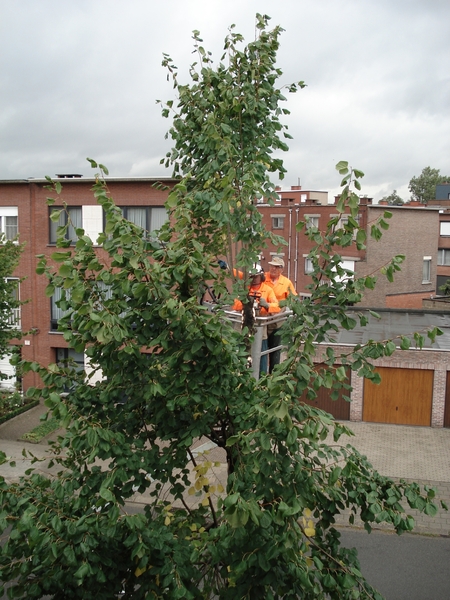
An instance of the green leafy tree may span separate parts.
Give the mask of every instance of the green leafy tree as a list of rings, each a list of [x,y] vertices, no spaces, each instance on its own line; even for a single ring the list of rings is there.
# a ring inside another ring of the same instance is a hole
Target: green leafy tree
[[[388,205],[393,205],[400,206],[404,204],[404,200],[398,195],[397,190],[393,190],[393,192],[387,196],[384,197],[380,200],[385,201],[387,201]]]
[[[17,327],[17,323],[14,317],[14,311],[21,306],[18,294],[19,278],[12,278],[13,273],[19,262],[23,246],[12,240],[7,240],[2,236],[0,239],[0,358],[3,358],[11,353],[11,348],[10,344],[11,340],[20,336],[20,332]],[[0,371],[0,380],[7,379],[7,375]]]
[[[445,296],[449,296],[450,294],[450,279],[447,279],[444,284],[439,287],[439,289]]]
[[[67,599],[156,598],[285,598],[381,598],[363,579],[355,552],[341,547],[334,519],[345,508],[360,516],[369,532],[373,523],[390,522],[399,533],[412,529],[415,520],[404,511],[407,504],[432,515],[436,512],[435,491],[381,477],[352,447],[337,444],[341,435],[350,431],[321,411],[299,402],[302,393],[312,397],[322,387],[338,389],[345,385],[345,366],[376,380],[370,361],[393,352],[396,344],[371,343],[338,357],[330,349],[319,371],[313,367],[318,342],[331,341],[338,324],[349,329],[356,324],[344,311],[349,300],[357,301],[364,289],[374,286],[374,276],[352,281],[341,267],[340,249],[355,243],[362,248],[366,238],[357,221],[361,172],[339,162],[343,190],[336,211],[349,215],[343,227],[332,218],[324,235],[311,227],[307,233],[316,241],[315,268],[310,301],[289,300],[292,313],[282,334],[290,339],[288,357],[271,374],[255,380],[247,366],[246,331],[235,331],[219,306],[211,313],[198,301],[207,280],[223,291],[224,304],[237,293],[245,299],[245,282],[236,282],[232,294],[226,295],[225,272],[217,268],[217,258],[225,256],[240,270],[252,264],[266,237],[255,202],[260,194],[270,198],[274,191],[268,175],[285,171],[274,150],[284,150],[281,101],[285,100],[276,84],[282,72],[274,66],[281,28],[267,29],[268,17],[257,15],[258,39],[241,49],[242,38],[231,30],[225,45],[227,63],[214,66],[199,37],[193,33],[200,64],[191,67],[191,84],[180,85],[171,59],[164,57],[179,98],[162,106],[165,116],[172,111],[174,148],[167,159],[181,179],[167,199],[171,219],[160,231],[147,234],[124,218],[111,199],[102,175],[107,169],[90,161],[100,172],[93,191],[105,214],[105,232],[100,238],[101,254],[81,228],[74,248],[69,247],[62,228],[51,262],[41,255],[37,271],[48,277],[47,295],[61,288],[60,308],[67,312],[58,325],[70,347],[85,354],[103,377],[95,382],[69,365],[23,364],[41,375],[45,387],[36,391],[67,430],[53,449],[53,462],[61,466],[59,476],[50,478],[34,472],[11,486],[1,482],[1,529],[12,528],[0,556],[0,580],[14,582],[14,597]],[[222,449],[228,465],[225,477],[215,479],[215,463],[191,450],[195,439],[204,439]],[[142,514],[133,514],[126,504],[138,491],[144,500]],[[379,239],[389,217],[389,212],[372,225],[371,235]],[[390,279],[402,260],[397,256],[383,270]],[[70,394],[61,393],[71,384]]]
[[[434,169],[428,166],[423,169],[420,176],[412,178],[409,183],[409,189],[411,193],[411,199],[416,200],[424,204],[427,204],[436,198],[436,185],[437,185],[449,180],[450,178],[445,176],[440,176],[440,169]]]

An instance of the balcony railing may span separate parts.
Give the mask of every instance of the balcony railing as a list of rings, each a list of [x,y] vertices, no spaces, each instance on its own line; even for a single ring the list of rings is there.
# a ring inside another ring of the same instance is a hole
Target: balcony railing
[[[21,329],[21,309],[19,306],[18,308],[12,309],[11,313],[9,316],[7,323],[10,328],[17,329]]]

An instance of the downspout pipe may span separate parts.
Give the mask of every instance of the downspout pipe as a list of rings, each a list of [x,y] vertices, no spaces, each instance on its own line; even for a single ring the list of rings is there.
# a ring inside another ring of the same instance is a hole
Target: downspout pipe
[[[288,240],[288,272],[287,276],[290,280],[291,278],[291,262],[292,258],[291,258],[292,236],[292,208],[289,208],[289,219]]]

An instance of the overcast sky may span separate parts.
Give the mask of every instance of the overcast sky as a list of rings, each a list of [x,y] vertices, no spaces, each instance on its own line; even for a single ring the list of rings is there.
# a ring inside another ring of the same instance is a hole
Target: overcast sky
[[[284,71],[280,84],[303,79],[308,87],[289,98],[285,105],[292,113],[284,119],[292,136],[289,152],[284,154],[287,174],[282,186],[298,185],[299,178],[303,188],[337,193],[340,179],[334,167],[342,159],[365,172],[362,192],[377,200],[396,189],[402,198],[409,199],[408,182],[427,166],[440,169],[442,175],[450,175],[450,0],[124,0],[0,0],[0,179],[15,179],[67,173],[94,174],[86,160],[87,155],[108,166],[111,176],[155,176],[172,175],[158,163],[170,147],[164,136],[170,123],[162,118],[156,100],[169,100],[174,94],[161,63],[163,52],[171,55],[185,82],[192,57],[192,30],[199,29],[205,45],[219,61],[229,25],[233,22],[248,42],[254,39],[256,11],[270,15],[272,24],[284,27],[277,65]]]

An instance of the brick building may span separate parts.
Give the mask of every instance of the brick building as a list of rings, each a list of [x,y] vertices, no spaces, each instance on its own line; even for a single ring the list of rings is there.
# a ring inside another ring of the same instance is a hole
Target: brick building
[[[359,376],[353,371],[347,370],[348,381],[352,387],[351,398],[353,402],[349,403],[341,399],[336,402],[330,400],[330,391],[324,388],[320,392],[318,398],[310,403],[333,414],[336,418],[345,420],[450,428],[450,314],[440,314],[435,311],[415,310],[379,309],[379,318],[375,318],[370,312],[366,313],[369,324],[366,328],[358,326],[352,331],[340,330],[332,347],[336,356],[347,355],[351,346],[367,343],[369,339],[376,341],[394,339],[398,347],[400,336],[410,337],[412,341],[410,350],[397,350],[390,356],[373,361],[376,370],[381,376],[381,383],[376,385]],[[416,331],[422,333],[437,326],[444,333],[432,342],[425,337],[423,349],[415,348],[412,333]],[[326,359],[326,344],[320,344],[314,360],[317,364]],[[365,309],[353,308],[358,312]]]
[[[49,220],[50,212],[66,201],[72,221],[94,240],[103,229],[103,214],[91,191],[94,180],[76,175],[60,176],[63,187],[61,197],[51,209],[47,206],[46,199],[50,192],[46,189],[47,181],[39,179],[0,181],[0,230],[12,239],[18,233],[20,241],[27,243],[15,276],[26,277],[20,287],[20,299],[31,301],[22,307],[18,327],[29,333],[21,341],[23,358],[46,364],[70,356],[80,363],[84,363],[84,357],[68,349],[62,335],[57,332],[57,323],[61,314],[55,303],[56,298],[49,299],[45,296],[46,278],[36,274],[37,254],[50,256],[54,251],[57,224]],[[375,272],[390,260],[393,255],[401,253],[407,257],[402,270],[391,285],[383,276],[374,292],[368,291],[362,302],[363,306],[382,307],[420,308],[422,299],[436,292],[436,258],[438,251],[439,219],[450,227],[450,212],[444,222],[442,208],[388,207],[393,214],[389,230],[383,234],[382,242],[376,243],[369,236],[366,251],[358,251],[355,246],[345,249],[344,265],[358,276]],[[324,228],[329,219],[337,214],[334,202],[328,203],[328,192],[304,190],[299,186],[293,186],[290,190],[279,190],[280,200],[273,207],[260,202],[258,208],[268,229],[284,237],[288,244],[282,251],[286,264],[285,274],[293,281],[300,295],[308,295],[307,286],[310,281],[308,254],[313,246],[302,231],[297,231],[296,226],[299,221],[307,219],[319,228]],[[177,181],[171,178],[108,178],[108,187],[117,205],[121,207],[126,218],[149,230],[157,229],[167,217],[164,205],[169,190]],[[368,229],[384,208],[371,203],[370,198],[361,198],[359,216],[360,225]],[[25,376],[24,388],[38,384],[37,377],[32,373]],[[262,263],[264,267],[278,249],[269,247],[264,253]],[[2,362],[0,369],[5,372],[12,369],[7,360]],[[154,186],[158,181],[166,185],[165,191]],[[450,228],[445,246],[450,251]],[[69,228],[68,235],[75,235]]]
[[[388,206],[393,218],[388,219],[389,229],[383,232],[382,241],[376,242],[370,235],[371,225],[383,214],[387,207],[373,204],[371,198],[361,197],[358,217],[360,226],[367,231],[366,250],[359,250],[354,246],[343,249],[344,266],[359,276],[379,273],[376,290],[367,290],[361,303],[364,307],[421,308],[423,300],[436,292],[436,277],[439,231],[439,208],[407,205],[400,207]],[[279,251],[272,245],[263,253],[262,264],[266,267],[270,257],[277,253],[283,256],[286,265],[285,273],[293,282],[300,296],[308,295],[307,285],[311,282],[308,255],[314,244],[306,236],[304,230],[297,231],[296,226],[300,221],[307,220],[323,231],[330,218],[337,216],[335,201],[329,203],[327,192],[307,191],[293,185],[290,190],[279,190],[279,201],[273,207],[266,204],[259,205],[266,228],[283,237],[289,244]],[[406,258],[392,284],[378,272],[397,254],[404,254]],[[449,230],[448,246],[450,251],[450,234]]]
[[[439,242],[437,264],[437,281],[436,292],[439,296],[440,292],[439,288],[447,282],[450,278],[450,183],[436,185],[436,198],[433,204],[439,207],[440,221]]]
[[[49,256],[55,251],[56,231],[58,224],[50,221],[50,211],[62,207],[62,201],[66,202],[71,219],[76,226],[83,227],[94,242],[103,228],[103,213],[91,190],[95,179],[72,176],[60,176],[63,187],[60,199],[49,209],[45,199],[51,194],[46,188],[47,180],[34,179],[7,181],[0,181],[0,228],[10,240],[18,234],[20,242],[25,242],[25,248],[14,276],[26,279],[20,284],[19,298],[30,301],[21,307],[18,327],[27,334],[21,341],[22,357],[45,364],[70,356],[79,363],[84,363],[84,357],[68,349],[62,335],[57,332],[57,323],[60,313],[54,298],[46,298],[45,291],[47,281],[45,276],[36,275],[37,255],[42,254]],[[117,205],[121,207],[125,217],[149,230],[158,229],[167,218],[164,203],[169,189],[177,182],[170,178],[157,179],[147,178],[107,178],[108,187]],[[25,375],[23,383],[24,390],[39,383],[35,373]],[[8,360],[4,360],[0,366],[2,371],[11,375],[10,385],[14,382],[14,374]],[[159,189],[153,186],[160,181],[166,189]],[[75,236],[73,228],[69,228],[68,236]]]

